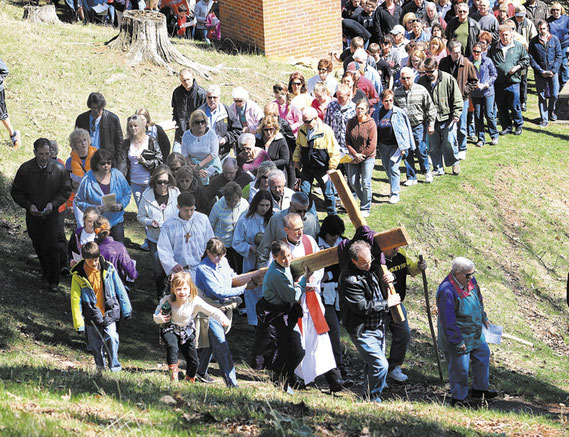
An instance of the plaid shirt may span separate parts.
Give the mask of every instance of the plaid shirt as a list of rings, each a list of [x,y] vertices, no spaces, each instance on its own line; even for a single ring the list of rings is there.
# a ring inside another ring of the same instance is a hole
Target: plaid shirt
[[[370,311],[366,318],[364,329],[367,330],[375,330],[379,328],[383,329],[383,317],[386,313],[383,311]],[[374,271],[370,271],[367,276],[367,280],[369,284],[373,291],[373,302],[386,302],[382,295],[380,285],[380,281],[378,276]]]
[[[434,127],[437,114],[437,110],[428,91],[421,85],[417,84],[413,84],[410,90],[406,90],[404,86],[397,87],[394,92],[394,105],[405,110],[409,119],[411,126],[414,127],[424,123],[426,121],[428,126]]]
[[[323,122],[331,127],[340,149],[341,154],[344,155],[348,154],[345,136],[347,123],[349,119],[356,116],[355,105],[350,99],[348,104],[343,107],[335,100],[328,105]]]

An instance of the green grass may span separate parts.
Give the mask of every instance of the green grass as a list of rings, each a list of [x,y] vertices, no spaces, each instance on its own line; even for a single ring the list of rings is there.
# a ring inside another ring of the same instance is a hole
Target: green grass
[[[120,54],[103,45],[117,33],[113,29],[93,26],[32,24],[21,21],[22,9],[18,3],[0,3],[0,54],[12,71],[6,83],[9,112],[14,125],[23,132],[23,147],[12,151],[5,129],[0,131],[0,253],[2,259],[0,299],[0,435],[263,435],[333,435],[564,435],[567,431],[567,409],[569,390],[569,353],[565,279],[569,264],[568,233],[565,229],[569,186],[567,144],[569,129],[557,123],[542,131],[532,121],[537,115],[535,94],[530,95],[523,136],[501,138],[499,147],[470,148],[460,177],[446,176],[402,190],[400,204],[387,205],[388,183],[379,165],[373,177],[374,202],[369,223],[376,231],[404,224],[414,241],[407,251],[413,256],[423,253],[428,263],[427,273],[432,306],[436,288],[448,272],[452,258],[461,254],[474,260],[490,320],[505,327],[505,331],[534,343],[534,349],[509,340],[491,348],[491,384],[506,395],[480,411],[448,408],[448,385],[440,384],[433,355],[420,278],[410,279],[406,305],[413,337],[404,367],[410,378],[409,385],[388,387],[382,407],[358,401],[357,390],[333,397],[325,393],[326,385],[319,379],[315,388],[289,396],[268,382],[268,376],[246,367],[253,331],[239,316],[228,337],[237,366],[239,390],[225,389],[214,364],[215,386],[168,384],[162,349],[151,316],[155,304],[148,254],[130,248],[142,274],[131,293],[134,310],[133,320],[121,324],[120,358],[126,372],[96,374],[91,356],[85,352],[83,337],[73,332],[69,304],[69,282],[63,282],[63,292],[55,296],[42,292],[32,247],[26,234],[23,213],[9,197],[10,183],[19,165],[32,157],[32,142],[41,135],[58,140],[63,158],[69,155],[67,140],[77,115],[85,110],[88,93],[100,90],[107,98],[108,108],[124,120],[140,106],[147,106],[155,121],[171,118],[170,95],[179,82],[164,69],[146,64],[130,67]],[[232,56],[177,40],[176,47],[192,59],[211,66],[222,65],[222,73],[200,84],[220,83],[223,100],[228,103],[233,86],[244,85],[260,105],[270,100],[273,81],[286,78],[297,66],[270,61],[259,55]],[[347,364],[356,383],[361,382],[361,363],[348,338],[343,336]],[[129,206],[127,237],[141,243],[144,230],[133,221],[134,205]],[[161,401],[166,394],[174,397],[174,406]],[[354,231],[346,216],[349,236]]]

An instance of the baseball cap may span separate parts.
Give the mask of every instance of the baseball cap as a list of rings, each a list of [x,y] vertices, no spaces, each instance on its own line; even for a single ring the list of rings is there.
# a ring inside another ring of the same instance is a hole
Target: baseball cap
[[[404,34],[405,32],[405,30],[403,26],[401,25],[397,25],[393,27],[393,28],[390,32],[391,34],[396,35],[402,33]]]

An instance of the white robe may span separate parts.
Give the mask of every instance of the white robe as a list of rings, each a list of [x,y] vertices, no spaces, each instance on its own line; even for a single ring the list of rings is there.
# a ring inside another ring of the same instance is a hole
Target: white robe
[[[214,235],[210,222],[206,215],[196,211],[188,221],[182,220],[179,216],[168,218],[162,226],[157,246],[158,254],[160,261],[165,272],[169,275],[176,264],[178,264],[191,273],[193,279],[195,279],[195,272],[197,265],[201,262],[201,258],[205,251],[206,244]],[[187,243],[185,236],[189,232],[190,236]]]
[[[318,376],[336,367],[336,365],[328,332],[318,335],[306,304],[306,294],[303,293],[299,302],[303,309],[301,340],[305,353],[304,358],[295,370],[295,374],[304,380],[305,384],[310,384]],[[314,272],[307,283],[316,288],[316,294],[323,316],[325,309],[320,294],[320,283],[324,273],[324,268]],[[298,245],[294,245],[287,240],[293,259],[305,256],[305,251],[302,239]],[[312,246],[312,253],[316,253],[320,250],[315,240],[311,236],[307,235]],[[295,329],[300,332],[298,324]],[[271,254],[269,265],[273,259]]]

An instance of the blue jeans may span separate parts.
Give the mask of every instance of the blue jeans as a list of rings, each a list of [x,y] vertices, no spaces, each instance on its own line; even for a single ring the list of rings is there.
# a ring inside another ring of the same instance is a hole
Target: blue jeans
[[[160,261],[157,249],[157,243],[148,240],[148,243],[150,254],[152,261],[156,293],[158,297],[162,297],[164,290],[164,281],[166,277],[166,273],[164,271]]]
[[[375,330],[364,330],[358,338],[354,335],[350,335],[351,339],[364,363],[365,391],[372,400],[379,397],[381,393],[386,386],[386,378],[388,371],[388,361],[385,356],[384,348],[385,338],[385,334],[383,330],[379,328]]]
[[[105,327],[96,327],[91,324],[86,324],[85,327],[88,344],[94,356],[96,366],[100,369],[107,369],[107,364],[105,357],[107,358],[109,367],[111,371],[121,371],[121,366],[118,360],[119,336],[116,330],[116,324],[113,323]]]
[[[496,118],[494,110],[495,95],[483,97],[473,97],[472,100],[474,108],[474,114],[476,130],[476,134],[479,142],[485,143],[484,116],[486,119],[488,129],[490,136],[493,140],[498,138],[498,132],[496,122]]]
[[[197,373],[201,375],[207,374],[208,366],[213,355],[219,366],[225,382],[228,387],[237,387],[236,373],[231,354],[225,335],[224,328],[216,321],[210,318],[208,334],[210,343],[210,347],[198,349],[199,363]]]
[[[391,146],[378,143],[378,148],[381,156],[382,164],[387,175],[390,184],[391,190],[391,195],[399,195],[400,189],[400,171],[399,166],[401,161],[401,157],[398,157],[395,162],[391,159],[399,150],[397,146]]]
[[[562,90],[564,86],[569,80],[569,66],[567,54],[567,49],[562,49],[562,62],[558,73],[559,77],[559,90]]]
[[[523,120],[519,95],[519,82],[505,87],[502,85],[495,85],[496,103],[498,110],[498,116],[502,129],[512,128],[512,121],[516,128],[523,126]]]
[[[403,322],[399,323],[394,322],[389,311],[385,319],[386,328],[391,332],[392,338],[389,357],[388,359],[390,372],[394,368],[403,364],[408,346],[410,342],[410,331],[408,323],[406,310],[402,303],[400,305],[405,316],[405,320]]]
[[[472,378],[473,376],[472,388],[478,390],[484,391],[488,389],[489,379],[489,362],[490,352],[487,344],[485,341],[477,348],[466,354],[458,354],[453,350],[444,351],[448,364],[449,382],[453,399],[460,400],[466,399],[469,390],[468,383],[469,366],[472,361]]]
[[[463,109],[458,123],[457,130],[457,134],[458,148],[459,152],[468,150],[467,149],[468,124],[467,119],[468,117],[469,101],[468,97],[463,103]]]
[[[458,155],[458,148],[456,132],[456,123],[453,123],[451,118],[443,123],[438,121],[435,124],[435,132],[429,136],[430,150],[433,167],[436,170],[443,168],[443,164],[447,166],[451,166],[459,162]]]
[[[259,300],[263,294],[262,287],[260,287],[250,290],[246,290],[243,294],[246,308],[247,318],[248,324],[252,326],[257,326],[258,320],[256,310],[256,305]]]
[[[301,191],[305,193],[310,197],[312,185],[315,178],[323,193],[327,209],[328,215],[336,215],[336,199],[333,190],[333,185],[330,179],[326,173],[326,170],[315,172],[310,169],[303,169],[301,175],[302,182],[301,183]],[[316,209],[313,201],[312,203],[311,210],[316,216]]]
[[[358,198],[360,199],[360,211],[369,211],[371,207],[372,196],[371,185],[372,174],[375,163],[375,158],[371,157],[358,164],[347,163],[347,169],[348,179],[350,184],[354,189]]]
[[[142,193],[145,191],[148,186],[149,185],[144,185],[138,184],[131,182],[130,185],[131,189],[137,208],[141,200]]]
[[[427,150],[427,130],[425,124],[422,124],[412,127],[413,135],[416,147],[413,151],[409,149],[405,160],[407,179],[412,180],[417,179],[415,170],[414,159],[416,157],[422,172],[426,173],[430,171],[430,167]]]
[[[536,72],[535,74],[536,88],[538,95],[538,102],[541,120],[547,122],[549,121],[551,114],[554,113],[559,93],[559,82],[557,73],[551,78],[546,79],[541,76],[541,74]],[[549,88],[547,94],[546,92],[547,88]],[[545,97],[548,93],[549,97]]]

